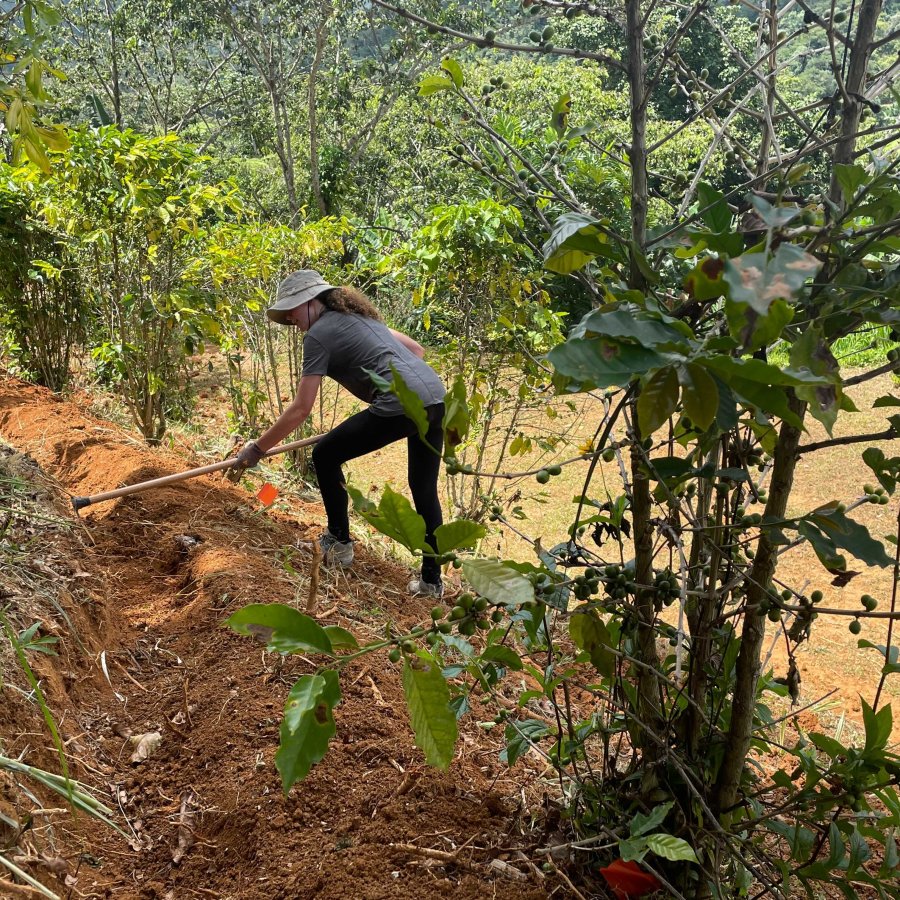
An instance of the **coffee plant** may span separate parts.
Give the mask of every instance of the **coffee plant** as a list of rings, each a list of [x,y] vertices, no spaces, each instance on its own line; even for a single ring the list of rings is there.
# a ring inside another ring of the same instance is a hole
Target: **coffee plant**
[[[897,439],[900,423],[892,393],[873,401],[886,420],[877,433],[835,436],[835,424],[856,409],[847,389],[900,367],[895,346],[870,372],[846,376],[833,349],[845,337],[900,326],[900,157],[887,97],[895,69],[878,0],[854,2],[849,13],[805,4],[745,6],[752,33],[735,42],[710,4],[598,4],[523,0],[520,16],[474,35],[377,0],[409,24],[485,50],[580,60],[628,92],[629,134],[624,142],[601,122],[579,117],[578,96],[563,94],[540,127],[520,140],[507,128],[503,78],[470,85],[464,60],[449,57],[419,85],[436,127],[446,134],[448,160],[470,168],[490,194],[522,213],[521,240],[540,253],[545,269],[582,293],[590,310],[540,361],[558,394],[590,397],[599,423],[592,442],[562,464],[586,467],[565,541],[549,549],[532,537],[535,556],[527,563],[469,556],[485,529],[465,519],[443,525],[435,548],[424,545],[424,525],[405,500],[387,489],[377,506],[356,493],[356,509],[373,527],[414,551],[460,568],[469,588],[412,631],[365,646],[286,607],[250,606],[228,619],[232,629],[263,635],[273,651],[320,653],[330,662],[296,682],[286,705],[278,762],[286,790],[323,756],[334,729],[340,669],[361,654],[384,650],[401,668],[416,743],[435,766],[450,765],[457,725],[475,696],[496,702],[510,766],[526,752],[540,754],[554,769],[574,844],[595,848],[610,886],[628,895],[663,888],[674,897],[782,897],[825,890],[900,898],[897,885],[900,759],[890,748],[893,709],[882,701],[885,681],[900,670],[900,648],[860,639],[860,651],[881,653],[885,665],[872,699],[863,701],[864,742],[857,747],[794,723],[783,743],[772,701],[801,696],[797,648],[815,640],[817,619],[843,615],[855,635],[872,620],[897,618],[897,557],[852,514],[864,503],[886,504],[895,496],[900,460],[872,446],[862,453],[874,482],[836,484],[832,501],[799,511],[791,501],[797,461],[833,446]],[[830,51],[828,96],[800,107],[791,100],[791,52],[808,55],[812,36]],[[850,557],[863,566],[894,568],[891,597],[862,596],[858,611],[829,606],[827,591],[854,578]],[[602,214],[576,192],[591,156],[599,179],[614,165],[628,174],[624,207]],[[688,176],[653,167],[687,124],[704,122],[711,136],[704,158]],[[778,563],[800,545],[811,547],[822,567],[813,587],[785,583]],[[687,111],[668,131],[648,138],[648,117],[660,90]],[[763,649],[767,630],[777,630],[788,652],[785,672],[769,671]],[[457,432],[467,421],[468,398],[463,384],[448,399],[448,431]],[[725,65],[696,67],[699,41],[712,39]],[[507,474],[551,487],[559,467]],[[455,474],[478,475],[447,443],[446,465]],[[496,505],[489,512],[494,527],[528,531]],[[620,34],[622,53],[607,52],[598,37],[606,27]],[[618,470],[618,487],[594,483],[603,463]],[[396,381],[392,386],[414,420],[423,415]],[[781,754],[774,773],[757,763],[770,750]],[[810,440],[809,421],[820,422],[830,437]]]

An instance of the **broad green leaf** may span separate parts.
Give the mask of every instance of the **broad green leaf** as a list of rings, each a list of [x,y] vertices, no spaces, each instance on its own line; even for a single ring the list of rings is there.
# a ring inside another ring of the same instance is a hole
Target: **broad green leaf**
[[[450,78],[439,75],[431,75],[423,78],[419,83],[419,96],[427,97],[444,90],[449,90],[454,87],[454,83]]]
[[[831,822],[829,828],[829,857],[824,861],[828,871],[840,866],[846,857],[845,847],[838,827],[835,822]]]
[[[24,80],[29,91],[35,100],[39,100],[43,99],[43,90],[42,83],[43,65],[41,60],[34,59],[26,72]]]
[[[862,166],[855,164],[836,164],[834,167],[834,174],[841,188],[846,203],[849,204],[853,199],[858,189],[869,179],[869,175]]]
[[[588,653],[592,663],[601,675],[608,678],[614,676],[616,657],[611,648],[611,638],[608,628],[595,611],[589,610],[584,612],[576,612],[569,618],[569,630],[571,638],[579,649]]]
[[[462,571],[471,586],[478,594],[495,603],[510,606],[518,606],[534,598],[534,587],[529,580],[519,573],[495,559],[472,559],[463,561]]]
[[[415,511],[407,498],[386,486],[377,508],[356,489],[348,485],[347,489],[354,503],[354,507],[376,530],[401,544],[411,551],[430,551],[425,542],[426,525],[423,518]]]
[[[549,727],[542,721],[529,719],[521,721],[510,721],[507,725],[505,731],[506,747],[500,754],[500,760],[511,766],[526,752],[532,743],[536,743],[550,732]]]
[[[558,252],[545,261],[545,268],[558,274],[570,274],[580,269],[597,256],[607,259],[615,259],[616,255],[610,246],[606,243],[604,235],[599,232],[591,233],[588,229],[570,236],[560,248]]]
[[[852,878],[856,872],[857,869],[871,857],[871,850],[868,843],[860,832],[858,826],[854,823],[854,828],[850,835],[849,846],[849,856],[847,872],[847,878]]]
[[[682,402],[685,413],[700,430],[706,431],[715,420],[719,405],[718,388],[714,379],[704,367],[695,363],[689,363],[678,367],[678,376],[682,390]]]
[[[831,572],[845,571],[847,567],[846,558],[839,553],[833,541],[809,521],[801,520],[797,526],[798,533],[809,541],[821,563]]]
[[[591,335],[597,335],[630,342],[651,349],[662,347],[668,349],[674,347],[688,349],[687,339],[693,336],[689,328],[683,323],[670,324],[650,315],[635,305],[629,303],[614,309],[598,309],[586,314],[570,333],[569,337],[585,337]]]
[[[32,134],[24,137],[22,145],[28,158],[46,174],[50,174],[52,170],[49,159],[42,145],[32,130]]]
[[[642,374],[664,366],[679,359],[634,345],[600,338],[583,339],[572,338],[552,349],[547,358],[558,372],[582,382],[593,383],[598,389],[626,385]]]
[[[393,375],[391,390],[398,398],[407,416],[416,424],[421,440],[427,445],[426,437],[430,426],[427,413],[422,400],[419,395],[408,387],[399,372],[391,364],[391,371]]]
[[[489,662],[497,663],[504,667],[513,671],[520,671],[523,667],[522,662],[518,654],[512,649],[504,645],[495,644],[486,648],[479,658],[480,662],[484,663]]]
[[[671,417],[677,407],[678,397],[678,379],[674,367],[669,366],[656,372],[642,388],[637,401],[638,421],[641,437],[649,437]]]
[[[695,851],[687,841],[670,835],[660,833],[646,837],[646,843],[648,848],[657,855],[673,861],[683,861],[699,863]]]
[[[836,759],[846,755],[848,751],[846,747],[833,738],[818,732],[811,732],[808,736],[815,747],[834,759]]]
[[[268,650],[283,653],[312,652],[333,655],[333,648],[327,633],[316,621],[285,604],[273,603],[269,604],[250,604],[235,612],[225,621],[226,625],[239,634],[251,635],[264,640]]]
[[[794,307],[784,300],[778,298],[772,302],[766,315],[761,316],[746,304],[725,299],[724,310],[730,334],[739,342],[744,352],[750,353],[773,344],[781,337],[786,326],[794,319]]]
[[[770,203],[764,198],[756,194],[752,194],[750,198],[752,206],[769,229],[779,228],[787,224],[800,214],[800,208],[795,205],[777,206]]]
[[[699,470],[687,459],[680,457],[669,456],[665,457],[657,457],[649,460],[649,475],[656,480],[667,481],[674,480],[679,481],[686,477],[699,474]]]
[[[353,634],[347,630],[337,625],[327,625],[322,628],[328,636],[333,648],[341,648],[358,649],[359,645],[357,640]]]
[[[815,510],[805,518],[826,534],[837,547],[848,552],[868,565],[886,567],[892,565],[893,561],[880,541],[873,538],[865,526],[849,518],[846,513],[841,511],[837,503],[830,503]]]
[[[466,519],[459,519],[439,526],[435,531],[435,537],[437,544],[437,550],[440,555],[459,548],[471,548],[486,535],[486,528],[482,525]]]
[[[454,58],[446,57],[441,61],[441,66],[450,76],[454,85],[458,88],[462,87],[464,79],[462,70],[460,65]]]
[[[719,399],[719,403],[716,415],[716,421],[719,431],[725,432],[730,430],[737,425],[739,418],[736,399],[730,388],[717,376],[713,376],[716,382]]]
[[[280,731],[280,743],[275,760],[281,776],[285,795],[290,790],[291,786],[306,776],[313,765],[321,760],[327,751],[328,743],[336,732],[333,710],[341,698],[338,676],[335,671],[327,670],[320,675],[303,675],[293,686],[288,696]]]
[[[671,809],[674,805],[674,800],[657,805],[649,814],[636,813],[633,818],[630,829],[631,836],[636,837],[644,834],[662,824]]]
[[[65,151],[71,147],[71,142],[65,130],[62,126],[55,126],[51,127],[41,126],[37,126],[36,131],[48,148],[55,151]]]
[[[469,430],[469,413],[465,383],[461,375],[457,375],[444,399],[445,411],[443,424],[446,444],[450,448],[456,447],[465,439]]]
[[[646,838],[642,837],[623,839],[618,842],[619,855],[623,862],[642,861],[648,852],[648,848]]]
[[[758,359],[752,358],[740,359],[724,355],[705,357],[702,361],[708,368],[713,369],[726,381],[733,377],[768,385],[803,385],[830,384],[832,380],[804,369],[797,370],[790,367],[778,367]]]
[[[876,711],[861,697],[862,708],[866,739],[864,752],[868,754],[884,750],[891,735],[893,725],[892,716],[892,708],[890,704],[886,705],[880,710]]]
[[[889,394],[888,395],[884,395],[876,399],[873,403],[873,408],[893,407],[900,406],[900,397]]]
[[[722,193],[718,191],[708,184],[701,182],[698,186],[697,197],[701,220],[711,231],[720,233],[728,230],[731,224],[732,214]]]
[[[856,642],[859,649],[874,649],[878,651],[885,660],[885,665],[883,669],[883,674],[893,674],[900,671],[900,648],[893,644],[889,651],[886,645],[874,643],[865,639],[860,639]]]
[[[737,398],[752,406],[769,416],[776,416],[788,423],[798,428],[803,428],[802,420],[790,409],[785,391],[781,386],[767,386],[746,379],[731,377],[728,383]],[[766,434],[774,434],[773,431]]]
[[[602,241],[598,220],[580,213],[565,213],[556,220],[550,236],[543,246],[542,250],[545,266],[562,274],[568,274],[582,267],[596,254],[582,249],[575,251],[573,258],[563,261],[569,250],[566,246],[566,242],[578,235],[596,240],[599,245]]]
[[[889,830],[885,843],[885,847],[882,870],[878,873],[880,877],[894,877],[896,874],[895,870],[900,866],[900,851],[899,853],[893,828]]]
[[[427,763],[446,770],[452,760],[458,733],[456,717],[449,705],[450,697],[448,685],[436,660],[425,651],[420,651],[414,658],[404,660],[402,679],[416,745],[423,750]]]

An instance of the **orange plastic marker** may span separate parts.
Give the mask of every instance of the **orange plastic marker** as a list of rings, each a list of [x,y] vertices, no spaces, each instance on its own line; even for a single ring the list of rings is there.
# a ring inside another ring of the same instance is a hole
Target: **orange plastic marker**
[[[278,489],[272,484],[267,482],[261,487],[256,496],[265,507],[271,506],[278,495]]]

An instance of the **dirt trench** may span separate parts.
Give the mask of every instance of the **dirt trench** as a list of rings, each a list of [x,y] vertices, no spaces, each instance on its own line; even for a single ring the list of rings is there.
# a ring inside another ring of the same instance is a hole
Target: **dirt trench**
[[[327,757],[285,798],[274,763],[283,701],[296,676],[316,669],[315,659],[267,655],[262,647],[221,627],[226,615],[248,602],[305,602],[311,554],[297,545],[314,537],[321,509],[297,503],[294,516],[264,512],[252,495],[214,475],[89,508],[82,513],[81,558],[72,561],[87,601],[73,601],[83,650],[37,661],[76,777],[90,784],[117,812],[130,841],[83,816],[61,815],[56,830],[75,897],[127,900],[356,898],[459,897],[534,898],[565,895],[556,881],[523,862],[517,852],[526,842],[515,801],[517,784],[497,762],[498,738],[464,723],[457,757],[447,774],[427,768],[413,743],[397,671],[380,654],[341,674],[343,700],[336,714],[338,732]],[[125,432],[84,412],[86,405],[6,377],[0,380],[0,437],[30,457],[72,495],[86,495],[206,462],[147,448]],[[382,633],[387,618],[401,626],[427,619],[429,605],[404,596],[406,572],[362,550],[351,574],[326,574],[319,588],[322,623],[343,625],[363,640]],[[15,720],[19,702],[0,715],[0,736],[9,755],[35,745],[34,733]],[[139,765],[131,762],[134,735],[160,733],[159,749]],[[452,863],[396,845],[458,854]],[[36,873],[63,897],[68,889],[48,873]],[[53,753],[42,748],[36,762],[52,768]]]

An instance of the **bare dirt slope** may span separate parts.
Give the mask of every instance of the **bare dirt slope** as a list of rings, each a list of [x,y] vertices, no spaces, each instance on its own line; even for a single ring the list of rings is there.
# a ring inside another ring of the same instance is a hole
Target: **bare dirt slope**
[[[132,843],[88,819],[61,813],[52,821],[69,876],[77,875],[71,896],[180,900],[193,897],[256,898],[506,897],[527,900],[558,892],[556,883],[516,860],[514,850],[521,842],[514,806],[505,799],[495,740],[468,724],[449,774],[426,769],[410,735],[398,674],[380,655],[343,672],[337,736],[326,759],[285,799],[274,763],[283,699],[297,675],[316,670],[315,661],[293,656],[284,662],[221,626],[227,615],[247,602],[305,601],[310,554],[296,545],[316,534],[299,506],[297,521],[263,512],[253,497],[213,475],[91,508],[67,546],[83,555],[56,569],[62,582],[78,578],[69,602],[83,648],[61,629],[61,656],[36,660],[76,776],[94,787],[118,813]],[[198,461],[143,447],[126,433],[37,387],[0,379],[0,437],[32,458],[70,494],[84,495],[183,469]],[[405,572],[363,552],[352,574],[324,576],[319,590],[321,619],[350,629],[362,640],[383,632],[385,620],[405,625],[428,618],[428,605],[404,597]],[[28,749],[31,761],[54,768],[48,739],[25,700],[8,701],[4,687],[0,739],[8,756]],[[144,762],[134,765],[128,735],[160,732],[160,748]],[[462,846],[457,865],[445,865],[396,845],[409,844],[450,853]],[[511,861],[527,874],[523,881],[492,874],[485,864],[497,856]],[[55,875],[37,866],[31,871],[64,897],[63,870]]]

